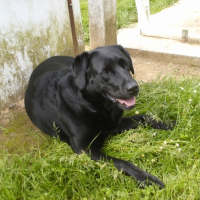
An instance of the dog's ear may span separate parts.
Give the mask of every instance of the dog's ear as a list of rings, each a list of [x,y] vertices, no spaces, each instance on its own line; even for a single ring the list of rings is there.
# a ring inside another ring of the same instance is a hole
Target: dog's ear
[[[131,64],[130,69],[131,73],[134,74],[134,70],[131,58],[129,53],[127,53],[129,52],[125,50],[121,45],[117,45],[120,49],[129,59]]]
[[[85,88],[86,84],[86,72],[88,64],[89,57],[89,53],[87,52],[85,52],[81,54],[76,57],[72,65],[73,71],[73,76],[76,84],[79,89],[82,90]]]

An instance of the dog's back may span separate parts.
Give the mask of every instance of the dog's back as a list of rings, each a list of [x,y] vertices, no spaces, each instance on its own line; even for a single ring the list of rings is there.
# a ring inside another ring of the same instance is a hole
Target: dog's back
[[[31,75],[29,82],[29,84],[32,84],[35,80],[36,79],[41,76],[45,73],[51,72],[50,73],[54,70],[59,70],[57,69],[65,68],[71,66],[74,60],[74,58],[73,57],[65,56],[53,56],[39,64],[34,70]]]
[[[32,122],[39,128],[46,133],[52,136],[57,136],[55,131],[53,130],[53,126],[52,121],[53,123],[57,117],[57,110],[54,109],[59,105],[58,99],[59,101],[60,97],[58,82],[59,82],[63,74],[71,74],[71,69],[70,67],[74,61],[74,57],[62,56],[55,56],[46,60],[37,66],[34,70],[30,78],[28,86],[25,95],[25,108],[28,115]],[[52,122],[51,123],[48,123],[48,120]]]

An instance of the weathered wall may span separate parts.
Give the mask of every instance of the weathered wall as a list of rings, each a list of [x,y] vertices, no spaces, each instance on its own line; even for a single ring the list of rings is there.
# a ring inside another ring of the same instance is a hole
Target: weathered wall
[[[24,93],[28,80],[33,69],[41,62],[47,58],[54,55],[68,55],[73,56],[73,46],[68,9],[67,0],[10,0],[1,0],[0,13],[0,110],[6,107],[14,105],[18,101],[23,98]],[[80,28],[77,31],[77,35],[80,52],[84,50],[84,46],[80,13],[79,0],[73,0],[73,4],[77,7],[73,8],[76,21],[76,26]]]

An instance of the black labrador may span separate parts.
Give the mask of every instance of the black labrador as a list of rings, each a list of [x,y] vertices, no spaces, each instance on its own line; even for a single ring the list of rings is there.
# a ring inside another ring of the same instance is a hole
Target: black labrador
[[[133,79],[131,74],[135,73],[129,53],[121,45],[115,45],[97,48],[89,52],[85,52],[79,55],[75,58],[66,56],[55,56],[48,59],[37,66],[34,70],[30,78],[28,86],[25,95],[25,107],[28,115],[34,125],[47,134],[53,137],[59,137],[61,141],[68,143],[77,155],[83,151],[91,155],[91,158],[96,161],[101,159],[106,160],[112,160],[117,169],[120,170],[146,185],[156,183],[161,188],[165,186],[158,178],[140,169],[129,162],[106,155],[101,151],[105,140],[109,135],[120,133],[126,130],[135,129],[141,123],[146,124],[154,128],[166,130],[170,128],[162,122],[158,122],[149,116],[145,115],[139,115],[122,118],[123,114],[123,110],[129,110],[134,107],[136,98],[139,92],[139,88],[137,82]],[[56,131],[53,124],[60,130]]]

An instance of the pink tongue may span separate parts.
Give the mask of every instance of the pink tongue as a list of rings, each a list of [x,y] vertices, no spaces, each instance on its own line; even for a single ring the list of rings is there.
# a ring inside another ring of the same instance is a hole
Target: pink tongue
[[[133,106],[135,103],[135,97],[133,97],[131,98],[126,100],[122,99],[116,99],[118,100],[120,104],[126,104],[128,106]]]

